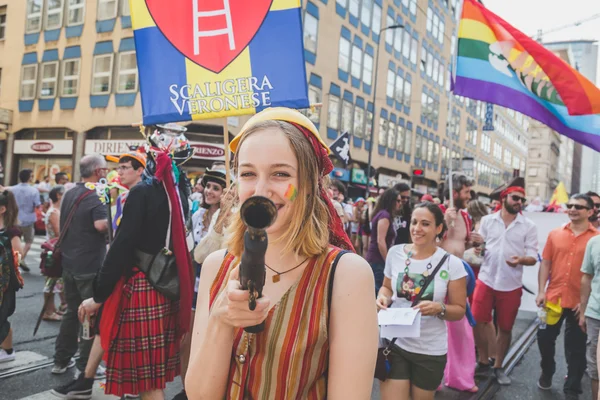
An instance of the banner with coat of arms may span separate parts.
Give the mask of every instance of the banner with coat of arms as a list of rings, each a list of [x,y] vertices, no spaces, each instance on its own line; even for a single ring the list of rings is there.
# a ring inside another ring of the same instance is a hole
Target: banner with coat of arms
[[[130,0],[132,21],[136,46],[144,124],[197,120],[255,113],[267,107],[280,106],[295,108],[309,108],[304,57],[300,0]]]

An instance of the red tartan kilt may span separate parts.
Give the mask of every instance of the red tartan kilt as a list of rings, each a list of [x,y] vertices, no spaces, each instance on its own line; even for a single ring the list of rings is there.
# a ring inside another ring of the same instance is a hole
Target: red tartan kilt
[[[162,389],[180,373],[180,349],[179,342],[176,338],[177,317],[179,304],[168,299],[153,288],[143,273],[139,272],[124,284],[121,302],[118,333],[110,345],[107,355],[107,376],[105,393],[120,396],[127,394],[137,394],[148,391]]]

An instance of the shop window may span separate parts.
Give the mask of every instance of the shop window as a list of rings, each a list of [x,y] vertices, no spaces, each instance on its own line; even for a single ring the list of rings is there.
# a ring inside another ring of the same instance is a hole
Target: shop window
[[[68,15],[67,26],[75,26],[80,25],[84,23],[85,9],[85,0],[68,0]]]
[[[373,4],[373,0],[363,0],[362,2],[361,21],[365,26],[370,27],[371,25],[371,17]]]
[[[26,65],[22,67],[21,89],[20,94],[20,100],[31,100],[35,98],[37,82],[37,70],[38,66],[36,63],[31,65]]]
[[[129,0],[121,0],[122,2],[121,11],[121,15],[124,16],[130,16],[130,7]]]
[[[95,56],[93,62],[92,94],[93,95],[105,95],[111,93],[112,74],[114,54],[104,54]]]
[[[387,144],[387,140],[388,122],[385,118],[381,117],[379,121],[379,125],[378,142],[379,145],[385,147]]]
[[[348,73],[350,69],[350,43],[345,37],[340,37],[339,46],[339,51],[338,68],[344,72]]]
[[[5,39],[6,19],[6,12],[7,8],[6,6],[2,6],[1,8],[0,6],[0,40],[4,40]]]
[[[41,30],[42,18],[42,12],[43,0],[27,0],[26,11],[26,21],[25,32],[26,34],[39,32]]]
[[[41,63],[41,84],[39,96],[41,98],[52,98],[56,96],[56,91],[58,79],[58,73],[59,61],[54,61],[52,62]]]
[[[388,124],[388,135],[387,146],[390,150],[395,148],[396,136],[396,126],[394,122],[390,121]]]
[[[353,78],[359,79],[361,78],[362,60],[362,49],[356,45],[353,45],[352,48],[351,74]]]
[[[332,129],[339,130],[340,102],[340,98],[332,94],[329,94],[328,109],[328,119],[327,126]]]
[[[48,30],[58,29],[62,27],[63,15],[64,5],[63,0],[47,0],[46,6],[45,23],[45,29]]]
[[[99,21],[105,20],[112,19],[116,18],[117,14],[117,10],[118,0],[98,0],[97,19]]]
[[[343,99],[342,106],[342,113],[341,132],[349,132],[352,136],[353,132],[353,104],[348,101]]]
[[[117,93],[135,93],[138,89],[138,74],[136,56],[135,51],[124,52],[119,53],[118,78],[118,82]]]
[[[73,97],[78,95],[79,81],[80,73],[80,69],[81,59],[69,59],[63,61],[61,97]]]
[[[364,138],[364,130],[365,124],[364,117],[365,113],[364,109],[360,108],[359,106],[355,106],[354,121],[354,130],[353,135],[357,138]]]
[[[318,26],[318,22],[317,18],[312,15],[308,13],[304,13],[304,48],[312,53],[316,54],[317,50]]]
[[[308,92],[309,104],[317,104],[321,103],[322,99],[322,93],[321,89],[313,85],[309,85]],[[312,107],[314,108],[309,108],[308,112],[308,116],[310,120],[314,123],[320,123],[320,117],[321,107]]]
[[[363,68],[363,81],[366,85],[370,85],[372,84],[373,62],[373,58],[370,54],[364,53]]]

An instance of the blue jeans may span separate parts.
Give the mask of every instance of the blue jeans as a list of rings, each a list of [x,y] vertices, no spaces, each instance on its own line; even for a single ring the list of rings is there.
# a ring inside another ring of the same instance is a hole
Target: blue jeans
[[[370,265],[373,271],[375,282],[375,295],[376,297],[383,283],[385,263],[383,262],[371,262]]]

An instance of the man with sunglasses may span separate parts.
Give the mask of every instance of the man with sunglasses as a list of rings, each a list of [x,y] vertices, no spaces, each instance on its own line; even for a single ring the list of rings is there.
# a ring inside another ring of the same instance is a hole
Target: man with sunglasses
[[[412,212],[412,208],[410,204],[411,190],[408,184],[404,183],[398,183],[393,187],[399,194],[400,206],[398,214],[394,216],[393,225],[394,229],[396,232],[396,237],[395,244],[400,244],[411,243],[410,230],[410,220]]]
[[[542,255],[542,262],[538,274],[539,292],[535,302],[539,308],[548,304],[562,308],[562,313],[557,322],[549,320],[546,327],[538,330],[538,344],[541,356],[541,366],[542,372],[537,384],[541,390],[550,390],[552,386],[552,378],[556,369],[554,357],[557,338],[565,322],[565,350],[568,373],[563,389],[567,399],[576,399],[581,392],[581,382],[586,366],[586,333],[579,327],[581,286],[583,274],[580,270],[582,265],[586,246],[590,239],[599,233],[588,220],[593,211],[593,203],[590,197],[583,194],[573,195],[567,205],[570,222],[550,232]]]
[[[588,219],[596,229],[600,229],[600,195],[594,192],[590,191],[589,191],[585,194],[590,197],[594,205],[593,210],[592,216]]]
[[[493,367],[494,376],[500,385],[509,385],[511,381],[504,371],[502,365],[510,344],[512,330],[521,301],[523,266],[534,266],[537,262],[538,247],[537,228],[533,222],[520,213],[525,202],[525,182],[523,177],[517,177],[501,191],[500,196],[502,206],[501,210],[482,218],[479,232],[485,241],[486,249],[473,296],[472,312],[477,324],[474,330],[479,359],[478,373],[489,372],[490,368],[488,349],[488,325],[492,323],[492,310],[495,304],[498,329],[496,340],[496,357]]]

